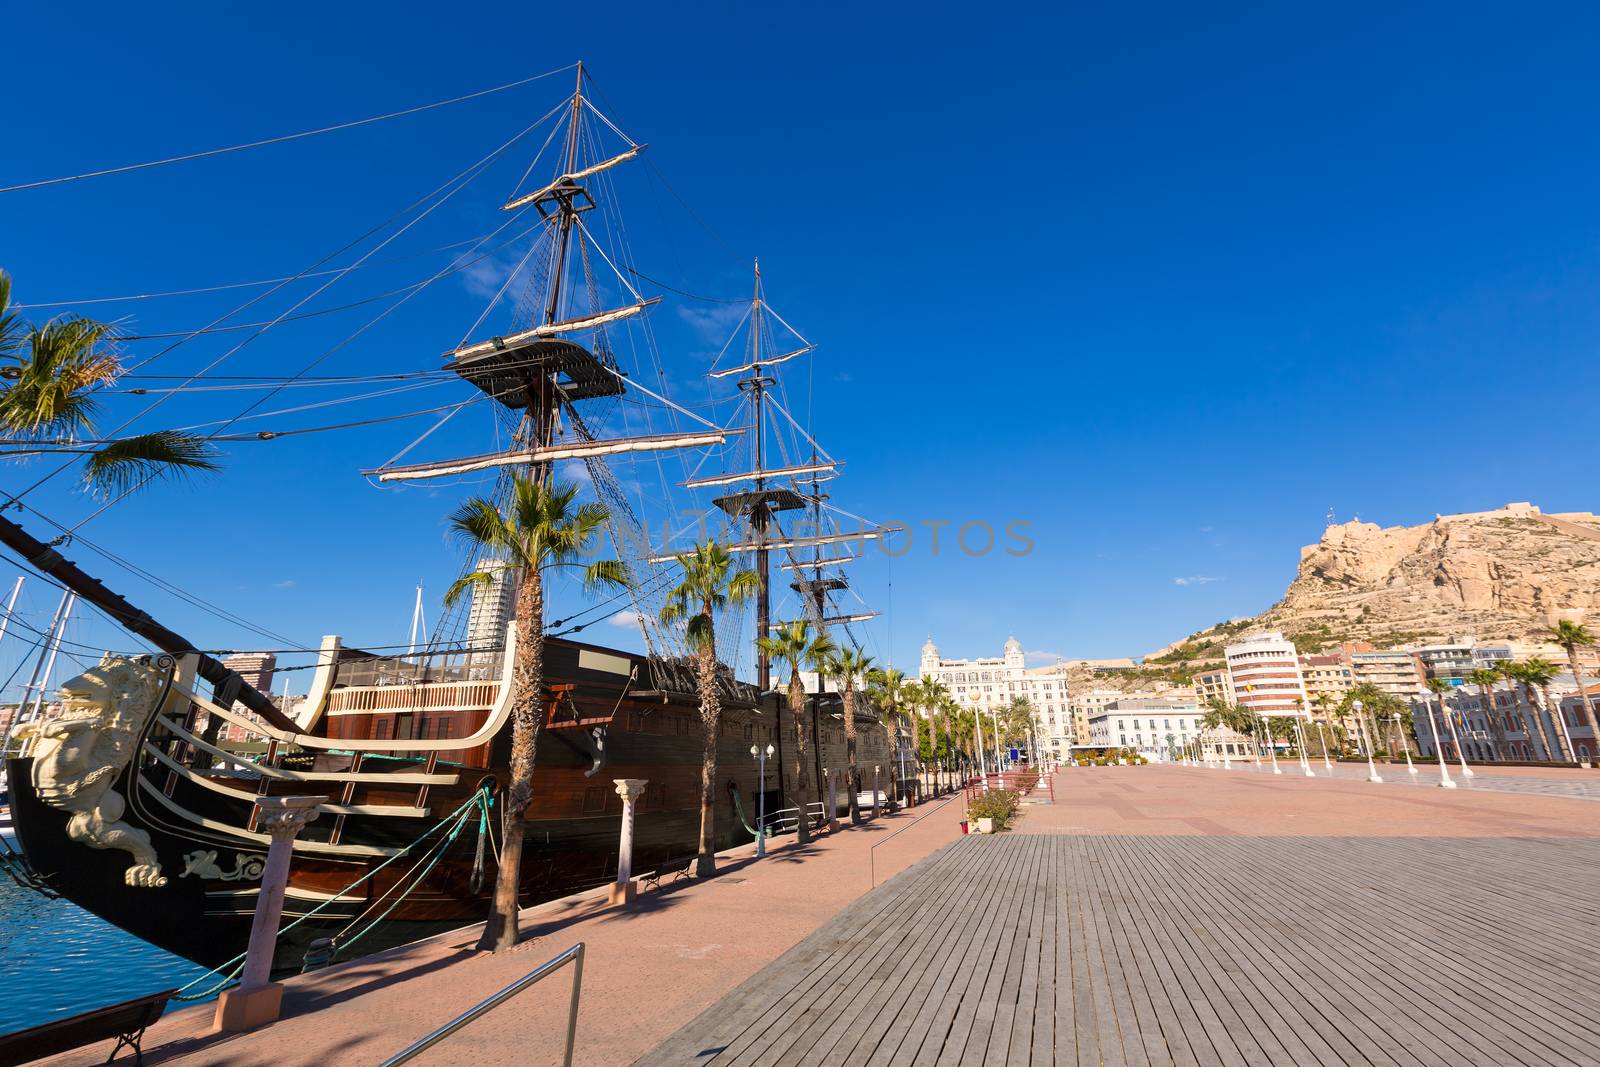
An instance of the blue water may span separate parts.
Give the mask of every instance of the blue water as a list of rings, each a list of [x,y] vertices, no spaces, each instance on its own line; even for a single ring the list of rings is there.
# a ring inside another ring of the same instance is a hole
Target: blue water
[[[143,995],[182,986],[204,973],[204,968],[140,940],[64,900],[46,898],[0,874],[0,1022],[1,1034]]]

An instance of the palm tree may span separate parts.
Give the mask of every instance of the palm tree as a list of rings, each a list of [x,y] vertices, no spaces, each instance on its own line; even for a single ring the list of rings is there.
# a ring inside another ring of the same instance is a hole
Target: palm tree
[[[1591,756],[1600,754],[1600,731],[1593,702],[1584,684],[1579,668],[1577,654],[1577,648],[1593,646],[1596,642],[1595,636],[1582,625],[1566,620],[1561,620],[1552,632],[1552,639],[1566,651],[1569,667],[1573,675],[1584,710],[1586,721],[1591,731]]]
[[[848,771],[848,808],[851,823],[857,825],[861,822],[858,797],[860,789],[860,778],[857,761],[857,740],[855,714],[856,680],[865,678],[873,666],[873,659],[857,649],[843,648],[831,658],[829,672],[839,679],[842,695]]]
[[[1539,755],[1545,760],[1554,760],[1553,751],[1533,698],[1533,683],[1528,676],[1527,664],[1523,662],[1506,661],[1495,665],[1499,675],[1512,683],[1514,694],[1519,687],[1528,710],[1519,712],[1531,747],[1536,736],[1539,743]]]
[[[1541,733],[1544,729],[1544,712],[1548,711],[1554,738],[1554,748],[1546,751],[1555,751],[1559,759],[1571,759],[1571,754],[1566,752],[1563,743],[1561,725],[1554,720],[1560,713],[1559,706],[1552,702],[1548,686],[1558,673],[1556,665],[1550,661],[1539,657],[1533,657],[1523,662],[1522,681],[1539,694],[1541,707],[1536,708],[1534,713],[1540,724]]]
[[[719,667],[715,651],[715,614],[728,605],[745,601],[758,592],[760,581],[754,570],[734,567],[734,560],[725,547],[713,539],[676,558],[683,574],[680,583],[668,592],[660,614],[663,622],[671,623],[687,618],[686,637],[695,653],[703,736],[700,837],[696,876],[709,877],[715,873],[715,825],[714,806],[717,765],[717,743],[720,727],[721,705],[717,679]]]
[[[510,498],[503,512],[492,500],[478,496],[465,501],[451,517],[449,525],[458,538],[475,549],[479,560],[496,559],[497,565],[483,565],[451,584],[444,597],[445,605],[452,606],[468,592],[489,587],[510,567],[519,574],[516,598],[516,642],[513,656],[511,774],[502,815],[503,839],[492,908],[478,947],[498,951],[514,946],[518,939],[517,914],[525,813],[532,799],[536,749],[545,724],[543,653],[546,572],[577,568],[586,589],[604,586],[626,588],[626,575],[619,560],[598,560],[585,564],[579,558],[595,541],[609,515],[599,502],[573,507],[577,486],[546,483],[542,478],[520,473],[512,475]]]
[[[1392,694],[1379,688],[1371,683],[1362,683],[1349,689],[1338,707],[1342,716],[1363,719],[1370,715],[1371,727],[1369,745],[1376,756],[1376,748],[1380,733],[1377,725],[1380,720],[1389,724],[1386,734],[1386,757],[1396,748],[1391,715],[1403,709],[1400,701]],[[1359,701],[1363,706],[1362,715],[1357,716],[1354,710],[1354,704]],[[1363,733],[1367,733],[1367,724],[1364,720],[1360,725]]]
[[[797,818],[797,843],[803,845],[811,841],[809,805],[810,781],[806,760],[807,734],[805,723],[805,696],[800,674],[802,668],[820,669],[836,648],[827,634],[813,634],[808,621],[797,620],[784,624],[772,633],[758,638],[758,646],[772,658],[790,664],[791,670],[787,693],[787,701],[796,735],[795,758],[797,764],[795,779]]]
[[[946,763],[947,773],[955,771],[957,764],[957,752],[955,742],[956,731],[954,721],[960,710],[960,705],[953,697],[947,696],[941,704],[941,708],[946,744]]]
[[[1505,758],[1506,740],[1503,722],[1499,715],[1494,702],[1494,686],[1502,677],[1499,671],[1492,668],[1484,667],[1473,670],[1467,680],[1478,687],[1482,710],[1494,738],[1494,755],[1497,760]]]
[[[51,454],[87,456],[83,475],[89,487],[104,496],[122,496],[159,477],[216,470],[216,449],[202,437],[169,429],[109,440],[94,439],[95,393],[119,379],[124,371],[115,350],[118,335],[113,327],[74,315],[36,324],[25,322],[11,308],[11,276],[0,270],[0,416],[0,457],[21,458]]]
[[[940,707],[952,696],[946,685],[935,678],[929,677],[923,679],[918,690],[922,708],[926,710],[928,715],[930,733],[934,739],[930,746],[929,760],[930,765],[937,756],[938,746],[937,742],[938,728],[936,716]]]
[[[868,690],[869,698],[879,710],[880,724],[884,730],[889,754],[889,771],[892,785],[899,783],[899,745],[900,727],[903,715],[900,709],[905,699],[905,691],[909,685],[902,671],[891,668],[870,670],[868,677]],[[897,787],[891,795],[899,796]]]

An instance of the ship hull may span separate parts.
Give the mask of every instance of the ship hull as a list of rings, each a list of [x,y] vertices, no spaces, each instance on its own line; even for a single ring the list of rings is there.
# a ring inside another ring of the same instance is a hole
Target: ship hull
[[[451,820],[484,785],[501,797],[509,752],[509,725],[477,754],[484,767],[446,762],[462,753],[418,751],[385,761],[399,779],[422,768],[455,774],[453,785],[364,786],[364,800],[384,802],[388,811],[410,802],[411,814],[322,814],[297,839],[286,892],[283,925],[315,912],[281,936],[274,965],[278,974],[298,971],[313,940],[335,937],[338,958],[351,958],[479,921],[487,915],[496,875],[494,857],[500,834],[498,802],[486,822],[471,810],[447,843]],[[124,822],[148,833],[167,881],[160,887],[129,886],[123,878],[131,859],[126,852],[90,848],[67,835],[68,814],[45,803],[33,787],[31,759],[14,760],[10,767],[17,837],[35,874],[64,897],[151,943],[208,967],[220,967],[244,952],[267,846],[251,825],[254,784],[211,774],[179,776],[168,762],[146,757],[126,766],[115,787],[128,801]],[[572,684],[575,707],[605,705],[612,710],[603,725],[551,722],[539,742],[532,803],[526,814],[519,896],[524,907],[605,884],[616,878],[621,808],[616,779],[643,779],[647,784],[636,809],[632,869],[639,875],[695,854],[699,835],[703,729],[697,708],[688,700],[614,695],[602,685],[593,692],[556,674],[552,685]],[[718,780],[712,797],[717,848],[751,841],[749,826],[763,802],[770,814],[791,794],[795,770],[793,720],[775,699],[766,706],[727,709],[718,731]],[[817,802],[820,771],[845,766],[843,726],[827,707],[807,714],[809,798]],[[876,721],[864,716],[857,749],[865,789],[872,788],[871,766],[887,762],[887,743]],[[771,744],[783,755],[767,762],[764,799],[750,747]],[[841,810],[849,803],[841,775],[836,794]],[[270,792],[309,792],[273,782]],[[886,767],[879,784],[890,786]]]

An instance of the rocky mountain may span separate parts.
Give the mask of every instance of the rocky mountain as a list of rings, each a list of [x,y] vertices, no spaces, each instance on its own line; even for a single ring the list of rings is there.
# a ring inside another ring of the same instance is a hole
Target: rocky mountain
[[[1545,514],[1532,504],[1517,503],[1489,512],[1437,516],[1430,524],[1386,528],[1358,521],[1327,526],[1320,543],[1303,547],[1298,572],[1282,599],[1258,617],[1225,623],[1151,654],[1145,662],[1199,662],[1220,657],[1221,649],[1234,634],[1261,627],[1282,630],[1305,650],[1333,646],[1347,640],[1366,640],[1382,647],[1439,641],[1463,634],[1532,646],[1543,644],[1544,632],[1559,619],[1600,619],[1600,518],[1591,513]]]

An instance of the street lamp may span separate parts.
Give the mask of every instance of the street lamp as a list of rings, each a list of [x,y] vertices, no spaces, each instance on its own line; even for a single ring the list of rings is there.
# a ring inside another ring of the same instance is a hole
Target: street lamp
[[[1412,760],[1409,750],[1409,744],[1406,739],[1399,714],[1395,711],[1391,717],[1401,741],[1408,766],[1409,773],[1415,778],[1419,773]]]
[[[1261,730],[1266,739],[1273,774],[1279,775],[1283,773],[1276,759],[1276,750],[1275,739],[1272,734],[1268,722],[1263,718],[1258,720],[1261,725]]]
[[[1358,731],[1365,749],[1369,765],[1369,781],[1380,784],[1383,780],[1377,771],[1373,757],[1373,745],[1371,739],[1367,737],[1366,721],[1363,712],[1364,707],[1363,702],[1358,699],[1353,701],[1351,707],[1355,714],[1358,726]]]
[[[1432,704],[1425,700],[1429,718],[1430,731],[1434,740],[1441,777],[1439,786],[1443,788],[1454,789],[1457,784],[1451,779],[1444,757],[1441,736],[1434,715]],[[1441,707],[1443,702],[1441,693]]]
[[[1325,770],[1331,778],[1332,775],[1331,761],[1329,759],[1328,746],[1321,719],[1315,721],[1318,732],[1325,764]]]
[[[1461,775],[1465,778],[1473,777],[1474,773],[1465,760],[1464,748],[1457,733],[1454,719],[1450,715],[1442,693],[1440,693],[1440,713],[1449,727],[1451,738],[1456,750],[1457,756],[1461,766]]]
[[[764,806],[766,793],[765,764],[767,758],[775,753],[774,746],[769,743],[764,749],[756,745],[751,745],[750,754],[758,759],[760,786],[758,792],[758,820],[756,830],[756,858],[762,858],[765,854],[765,841],[766,835]]]

